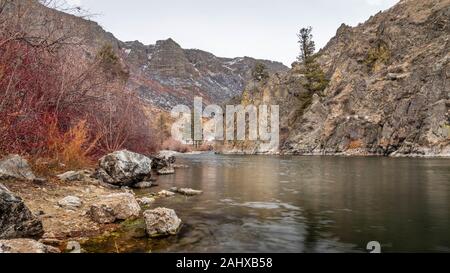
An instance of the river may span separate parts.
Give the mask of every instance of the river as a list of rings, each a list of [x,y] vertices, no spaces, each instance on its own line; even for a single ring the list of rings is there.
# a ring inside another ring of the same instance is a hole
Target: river
[[[180,195],[175,197],[159,199],[151,206],[173,208],[184,223],[179,235],[163,239],[147,239],[144,235],[144,227],[142,221],[127,223],[121,232],[88,242],[82,246],[90,252],[292,252],[367,252],[366,247],[369,241],[379,241],[383,252],[450,252],[450,159],[423,159],[368,157],[289,157],[267,156],[238,156],[204,154],[200,155],[182,155],[176,163],[187,164],[189,168],[177,170],[176,175],[159,177],[159,187],[137,192],[140,196],[172,187],[187,187],[204,191],[203,195],[188,198]]]

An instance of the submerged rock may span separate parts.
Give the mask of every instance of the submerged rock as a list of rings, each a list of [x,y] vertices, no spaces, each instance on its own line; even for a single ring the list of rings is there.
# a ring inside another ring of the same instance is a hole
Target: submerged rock
[[[155,202],[155,199],[153,198],[144,197],[142,198],[137,199],[138,203],[141,205],[146,206],[150,205]]]
[[[178,188],[174,187],[169,190],[172,192],[173,192],[181,194],[188,196],[194,196],[198,195],[203,194],[203,191],[191,189],[192,188]]]
[[[88,213],[93,221],[97,222],[102,224],[113,223],[120,220],[125,220],[130,218],[139,217],[141,209],[137,201],[133,195],[129,193],[118,193],[100,197],[99,202],[91,206]]]
[[[144,212],[144,218],[146,226],[146,230],[149,237],[159,237],[164,236],[175,235],[179,232],[181,225],[182,221],[176,214],[174,210],[165,208],[159,208],[152,210],[148,210]]]
[[[40,220],[34,216],[25,204],[22,199],[16,196],[5,187],[4,185],[0,184],[0,239],[25,238],[33,238],[42,236],[44,232],[42,224]]]
[[[173,164],[173,168],[176,169],[188,169],[189,167],[188,165],[180,164]]]
[[[15,179],[33,181],[37,179],[29,166],[28,161],[18,155],[11,155],[0,161],[0,180]]]
[[[96,173],[96,177],[106,183],[118,186],[132,186],[132,185],[143,181],[151,177],[152,160],[146,156],[125,150],[112,153],[103,157],[99,161],[99,167]]]
[[[76,209],[80,207],[81,207],[82,203],[81,199],[75,196],[68,196],[58,201],[58,205],[63,208],[68,209]]]
[[[150,188],[154,186],[153,182],[149,182],[145,181],[144,182],[140,182],[138,183],[133,185],[132,188],[139,189],[143,189]]]
[[[163,197],[171,197],[175,195],[175,193],[170,191],[164,190],[160,191],[158,194],[158,196]]]
[[[157,173],[160,175],[168,175],[173,174],[175,173],[175,169],[172,167],[165,167],[159,170],[157,170]]]
[[[43,244],[37,241],[29,239],[14,239],[10,240],[0,240],[0,253],[19,253],[17,254],[24,253],[60,253],[60,250],[57,248]]]

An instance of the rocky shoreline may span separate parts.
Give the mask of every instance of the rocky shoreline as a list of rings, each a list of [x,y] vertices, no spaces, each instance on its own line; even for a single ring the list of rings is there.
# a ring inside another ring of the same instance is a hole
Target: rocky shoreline
[[[345,153],[254,153],[242,151],[243,152],[225,152],[215,153],[221,155],[240,155],[245,156],[243,155],[276,156],[318,156],[341,157],[376,157],[397,158],[416,158],[435,159],[450,158],[450,153],[446,154],[400,154],[385,156],[386,155],[373,154]]]
[[[0,216],[0,253],[37,253],[82,252],[80,246],[85,241],[119,230],[123,221],[142,219],[145,223],[146,234],[150,239],[175,235],[182,228],[182,221],[173,210],[166,208],[150,208],[157,198],[166,198],[178,194],[188,196],[193,196],[203,193],[197,190],[173,188],[152,193],[148,196],[138,198],[132,189],[154,187],[160,170],[164,169],[171,174],[175,172],[175,158],[173,152],[162,152],[153,158],[126,151],[118,151],[99,159],[98,169],[71,171],[44,179],[36,178],[26,160],[18,156],[10,156],[0,161],[0,208],[2,212]]]
[[[306,151],[288,151],[282,150],[278,152],[268,151],[255,151],[255,149],[248,149],[250,150],[231,148],[233,149],[224,149],[213,152],[219,155],[258,155],[281,156],[319,156],[342,157],[376,157],[399,158],[450,158],[450,146],[437,152],[432,149],[426,148],[422,148],[410,153],[404,153],[397,151],[387,155],[380,153],[374,153],[363,149],[359,149],[347,150],[342,152],[324,151],[314,151],[310,152]]]

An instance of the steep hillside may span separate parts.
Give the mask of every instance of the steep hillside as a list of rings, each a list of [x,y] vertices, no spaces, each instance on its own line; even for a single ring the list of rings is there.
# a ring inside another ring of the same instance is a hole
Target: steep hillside
[[[230,59],[217,57],[210,53],[204,51],[192,49],[184,49],[171,39],[159,41],[154,45],[144,45],[138,41],[130,42],[123,42],[115,38],[113,34],[105,31],[98,23],[45,7],[32,0],[18,0],[35,2],[35,11],[30,16],[30,20],[40,21],[36,18],[43,18],[50,13],[52,17],[57,16],[66,26],[66,32],[78,37],[83,45],[82,48],[88,58],[94,58],[101,48],[106,45],[111,45],[130,74],[128,86],[140,94],[143,99],[153,106],[167,110],[178,104],[191,104],[195,95],[202,97],[206,103],[221,103],[241,94],[247,81],[251,79],[251,71],[257,62],[265,63],[270,73],[285,72],[289,69],[281,63],[263,60],[257,60],[249,57]],[[36,31],[46,31],[39,28],[37,23]]]
[[[302,64],[297,64],[284,76],[274,75],[265,83],[251,83],[246,89],[242,101],[256,103],[279,104],[281,111],[281,152],[288,154],[332,154],[412,156],[450,156],[450,91],[448,83],[450,72],[450,0],[404,0],[392,8],[372,17],[365,23],[353,28],[343,25],[339,29],[336,35],[319,54],[318,61],[330,81],[322,97],[312,93],[304,88],[305,78],[301,71]],[[248,144],[243,146],[234,145],[226,151],[252,153],[274,152],[259,150],[258,145]]]
[[[251,78],[251,71],[257,62],[264,63],[271,73],[285,72],[289,69],[280,63],[262,60],[257,60],[250,57],[230,59],[217,57],[210,53],[204,51],[192,49],[185,50],[172,39],[159,41],[154,45],[144,45],[139,42],[133,42],[119,43],[127,64],[130,66],[132,76],[130,83],[132,87],[140,92],[141,96],[153,104],[169,109],[178,104],[192,104],[194,96],[204,97],[205,102],[214,103],[222,103],[236,96],[241,95],[245,85]]]

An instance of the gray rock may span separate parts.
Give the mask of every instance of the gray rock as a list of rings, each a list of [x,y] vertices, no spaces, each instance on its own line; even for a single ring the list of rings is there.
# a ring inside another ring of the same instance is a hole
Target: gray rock
[[[78,254],[83,253],[83,249],[81,247],[80,243],[79,243],[76,241],[69,241],[67,244],[66,249],[69,253],[76,254]]]
[[[42,224],[40,220],[34,216],[24,203],[22,199],[16,196],[5,187],[4,185],[0,184],[0,239],[25,238],[34,238],[42,236],[44,232]]]
[[[100,197],[98,202],[90,207],[90,209],[88,213],[93,221],[97,222],[102,224],[113,223],[117,221],[124,220],[131,218],[139,217],[141,209],[138,203],[133,194],[129,193],[118,193]]]
[[[176,169],[188,169],[189,167],[188,165],[180,164],[173,164],[173,168]]]
[[[388,73],[387,78],[389,80],[393,80],[393,81],[406,78],[409,76],[409,73]]]
[[[99,160],[99,169],[97,170],[96,177],[104,182],[118,186],[130,186],[150,178],[151,172],[152,160],[146,156],[128,151],[124,150],[122,151],[118,151],[103,157]]]
[[[165,159],[173,158],[180,153],[177,153],[179,152],[167,150],[163,150],[159,152],[157,156],[159,158],[167,158]]]
[[[175,157],[174,157],[157,156],[152,159],[152,169],[158,171],[167,168],[172,168],[172,166],[175,162],[176,161]]]
[[[153,198],[144,197],[142,198],[137,199],[138,203],[141,205],[146,206],[150,205],[155,202],[155,199]]]
[[[160,191],[158,194],[158,196],[163,197],[171,197],[175,195],[175,193],[170,191],[164,190]]]
[[[83,181],[90,178],[91,172],[87,170],[83,170],[79,171],[69,171],[65,173],[61,174],[57,176],[60,180],[68,182],[81,181]]]
[[[170,175],[175,173],[175,169],[172,167],[165,167],[159,170],[157,170],[157,173],[160,175]]]
[[[11,155],[0,161],[0,180],[15,179],[33,181],[37,178],[36,177],[29,166],[28,161],[18,155]]]
[[[203,194],[203,191],[191,189],[192,188],[178,188],[174,187],[169,190],[172,192],[173,192],[188,196],[194,196]]]
[[[142,189],[151,188],[153,186],[153,182],[149,182],[145,181],[144,182],[140,182],[133,185],[132,187],[136,189]]]
[[[28,254],[49,253],[60,253],[60,250],[57,248],[43,244],[37,241],[29,239],[14,239],[10,240],[0,240],[0,253],[7,253]]]
[[[165,208],[159,208],[152,210],[148,210],[144,212],[144,218],[146,226],[146,230],[149,237],[159,237],[164,236],[175,235],[179,232],[181,225],[182,221],[176,214],[174,210]]]
[[[82,202],[81,199],[75,196],[68,196],[58,201],[58,205],[63,208],[68,209],[76,209],[82,206]]]

